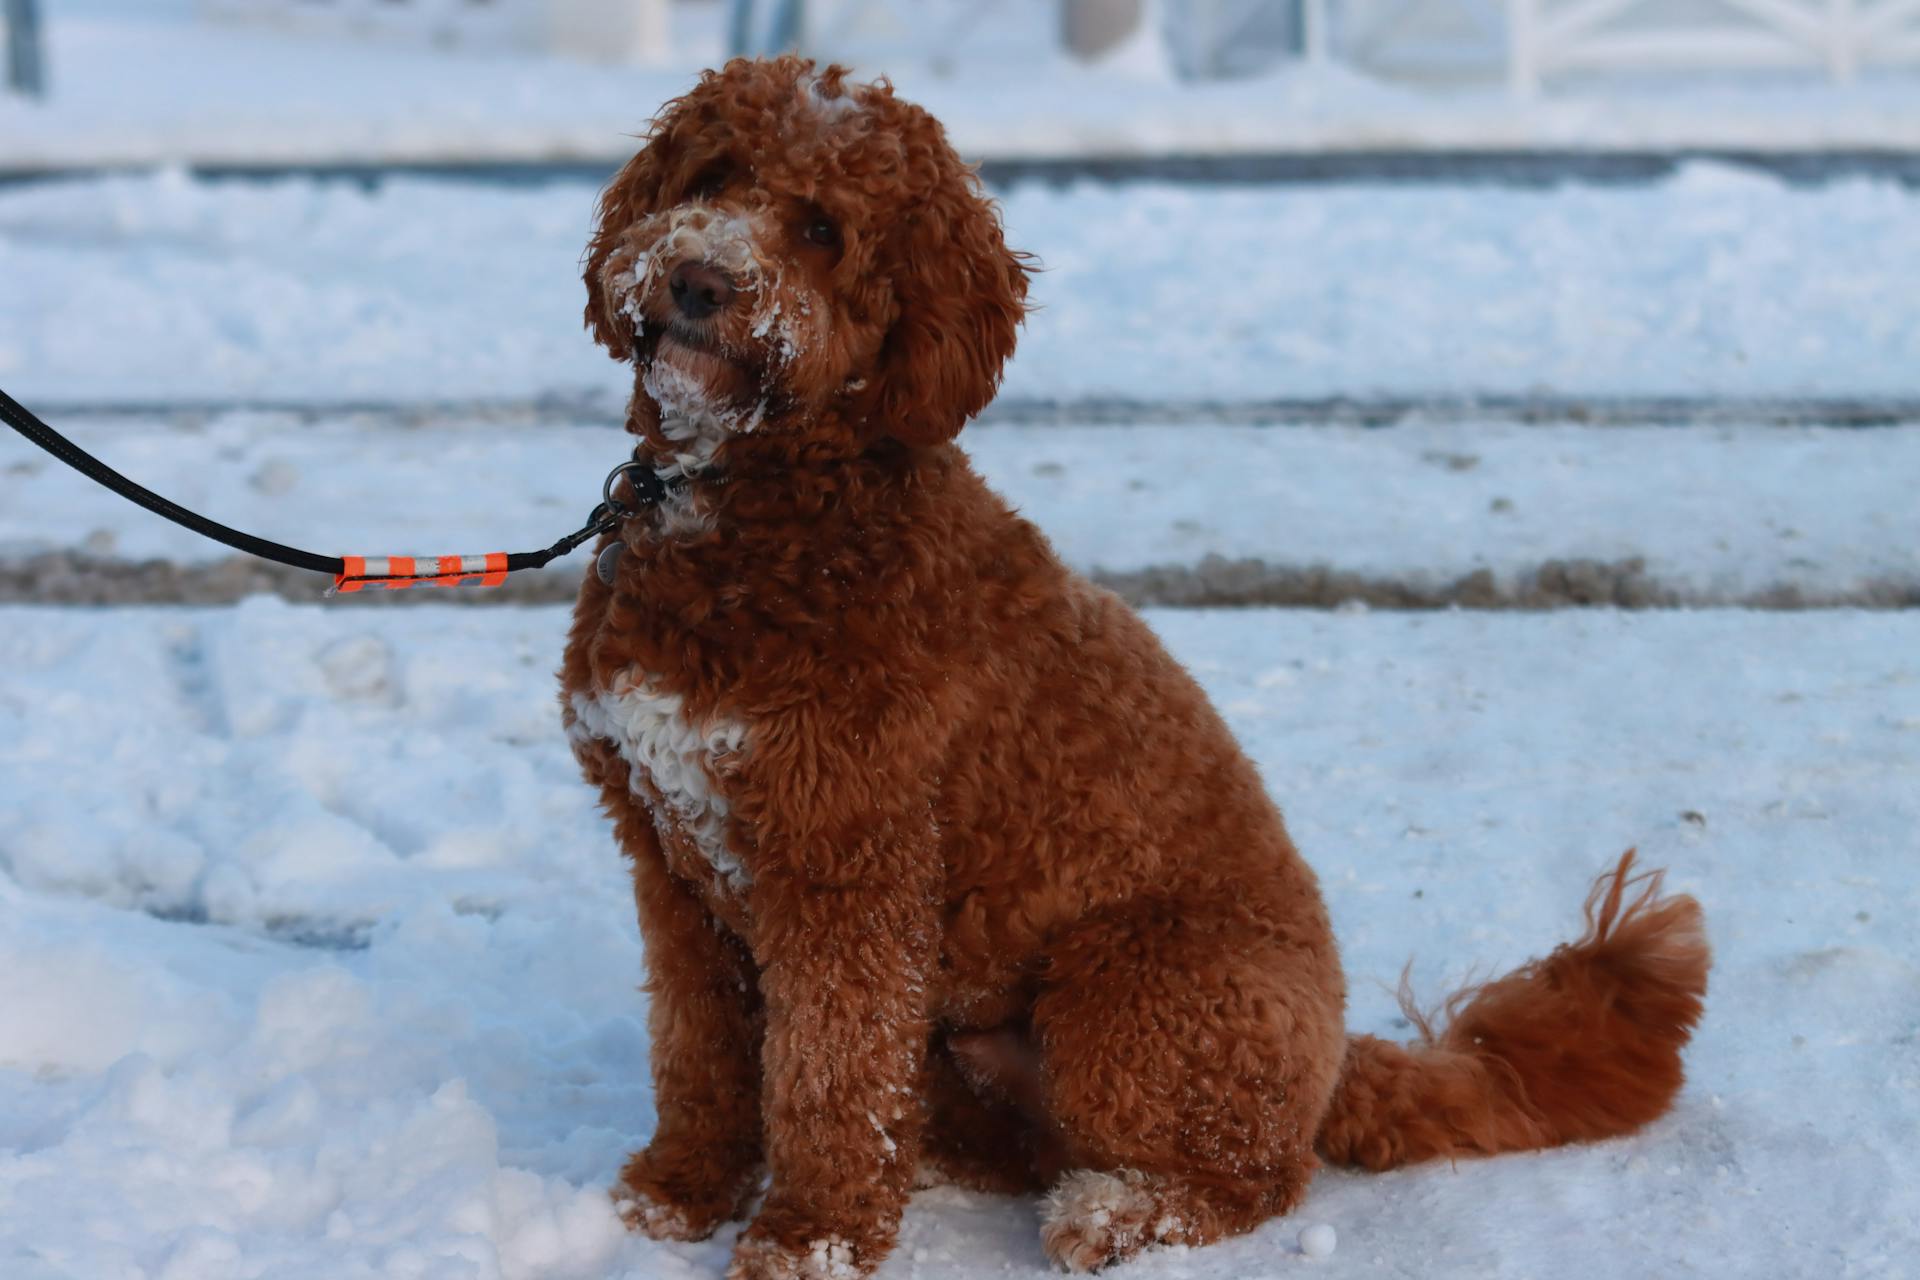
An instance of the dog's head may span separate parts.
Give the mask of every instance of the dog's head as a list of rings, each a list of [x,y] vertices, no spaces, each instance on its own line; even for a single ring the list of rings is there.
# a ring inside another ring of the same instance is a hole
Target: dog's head
[[[991,399],[1015,342],[1028,282],[1024,259],[1006,248],[995,209],[931,115],[895,97],[889,84],[852,84],[843,68],[784,58],[733,61],[663,108],[642,148],[603,193],[584,268],[588,327],[611,354],[636,364],[635,427],[691,471],[739,434],[804,430],[805,424],[832,419],[863,440],[887,435],[913,446],[947,441]]]

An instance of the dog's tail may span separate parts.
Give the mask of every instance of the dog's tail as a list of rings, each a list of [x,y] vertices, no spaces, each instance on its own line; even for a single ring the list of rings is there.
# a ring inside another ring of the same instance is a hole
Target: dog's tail
[[[1353,1037],[1317,1143],[1325,1158],[1378,1171],[1437,1157],[1526,1150],[1629,1133],[1665,1113],[1683,1082],[1681,1053],[1701,1015],[1710,959],[1699,906],[1690,896],[1661,896],[1662,872],[1631,875],[1635,854],[1629,849],[1614,870],[1597,879],[1586,905],[1586,936],[1493,982],[1458,993],[1446,1002],[1443,1029],[1414,1009],[1403,982],[1402,1003],[1422,1035],[1408,1048],[1367,1036]]]

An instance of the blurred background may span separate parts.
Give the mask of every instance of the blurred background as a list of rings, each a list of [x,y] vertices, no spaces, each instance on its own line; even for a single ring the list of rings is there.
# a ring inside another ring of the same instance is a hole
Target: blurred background
[[[33,117],[1,116],[6,163],[54,168],[103,163],[401,160],[531,161],[617,153],[604,130],[626,127],[675,76],[736,54],[793,49],[889,75],[937,105],[966,149],[984,157],[1444,148],[1589,147],[1904,148],[1917,125],[1900,87],[1920,63],[1920,15],[1898,0],[7,0],[11,84],[43,105]]]

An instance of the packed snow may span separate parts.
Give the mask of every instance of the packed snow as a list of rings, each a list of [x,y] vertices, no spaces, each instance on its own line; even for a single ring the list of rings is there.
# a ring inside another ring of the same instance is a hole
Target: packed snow
[[[641,954],[622,863],[560,734],[553,676],[566,618],[562,610],[344,612],[263,600],[220,611],[0,609],[0,1274],[20,1280],[675,1277],[717,1274],[732,1233],[700,1245],[658,1245],[623,1233],[603,1192],[624,1154],[651,1131]],[[1404,1037],[1389,987],[1410,955],[1416,987],[1428,996],[1569,937],[1588,881],[1631,843],[1704,904],[1717,962],[1678,1109],[1639,1135],[1599,1145],[1373,1176],[1325,1172],[1296,1216],[1217,1247],[1149,1253],[1127,1274],[1197,1280],[1297,1274],[1303,1227],[1333,1227],[1340,1247],[1313,1265],[1315,1276],[1898,1276],[1920,1252],[1920,970],[1913,834],[1920,826],[1920,619],[1912,614],[1570,613],[1530,616],[1182,612],[1151,615],[1258,761],[1327,892],[1352,982],[1352,1028]],[[935,1189],[916,1197],[885,1277],[1045,1276],[1033,1203]]]
[[[1003,393],[1012,400],[1099,397],[1211,402],[1282,397],[1491,394],[1908,397],[1920,351],[1920,292],[1890,283],[1920,277],[1920,192],[1865,178],[1806,188],[1703,162],[1653,186],[1541,191],[1470,187],[1018,185],[1002,197],[1009,243],[1038,255],[1030,316]],[[579,264],[597,191],[579,182],[531,188],[398,178],[369,189],[346,181],[194,182],[180,172],[0,190],[0,384],[21,399],[56,402],[465,400],[561,394],[618,405],[626,375],[583,334]]]
[[[1879,583],[1920,588],[1920,549],[1912,479],[1920,470],[1920,428],[1526,426],[1495,422],[1408,423],[1397,427],[1233,427],[1196,423],[1124,426],[987,424],[970,428],[960,439],[992,485],[1045,531],[1076,568],[1117,572],[1202,564],[1212,556],[1437,585],[1483,570],[1506,587],[1552,560],[1644,561],[1644,577],[1694,603],[1736,602],[1783,589],[1809,599],[1849,599]],[[584,519],[609,468],[625,458],[632,441],[618,427],[450,418],[410,428],[383,418],[239,412],[182,417],[55,417],[54,425],[138,482],[231,526],[319,552],[465,554],[543,547]],[[104,557],[202,562],[230,555],[227,548],[152,516],[10,436],[0,437],[0,560],[76,547]],[[547,572],[572,574],[579,558]]]
[[[1337,1232],[1329,1223],[1313,1223],[1300,1231],[1299,1242],[1302,1253],[1307,1257],[1317,1260],[1323,1260],[1331,1256],[1337,1246]]]

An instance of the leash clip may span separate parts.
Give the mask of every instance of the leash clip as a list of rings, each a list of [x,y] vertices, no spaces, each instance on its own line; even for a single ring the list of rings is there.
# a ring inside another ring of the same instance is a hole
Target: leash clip
[[[589,516],[589,527],[600,533],[612,532],[620,524],[638,514],[641,508],[658,504],[665,495],[666,486],[650,463],[634,458],[619,464],[610,471],[603,484],[602,501]],[[616,584],[618,565],[625,551],[625,544],[616,538],[603,548],[595,562],[595,573],[604,585],[612,587]],[[615,490],[623,476],[632,487],[638,506],[630,507],[615,496]]]

